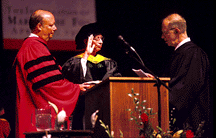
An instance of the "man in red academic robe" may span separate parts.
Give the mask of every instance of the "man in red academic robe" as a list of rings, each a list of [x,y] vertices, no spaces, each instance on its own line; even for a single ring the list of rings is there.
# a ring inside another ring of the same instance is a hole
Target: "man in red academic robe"
[[[17,89],[16,98],[17,96],[16,107],[16,138],[24,138],[24,132],[36,131],[34,115],[37,108],[46,108],[48,105],[48,101],[49,101],[57,105],[58,109],[64,108],[68,117],[73,111],[80,93],[80,90],[85,91],[88,85],[79,84],[74,84],[63,78],[61,71],[61,67],[55,63],[55,59],[50,53],[47,47],[47,41],[51,39],[54,33],[57,29],[55,25],[55,19],[52,13],[42,10],[37,10],[31,15],[29,23],[31,31],[30,35],[23,43],[21,48],[18,53],[16,57],[16,71]],[[52,112],[52,116],[56,116],[54,112]]]

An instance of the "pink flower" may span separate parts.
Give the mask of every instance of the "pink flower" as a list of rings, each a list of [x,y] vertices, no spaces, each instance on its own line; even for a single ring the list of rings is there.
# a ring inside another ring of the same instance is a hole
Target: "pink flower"
[[[186,138],[193,138],[194,136],[194,132],[190,131],[192,130],[187,130],[186,133]]]
[[[148,122],[148,115],[144,113],[142,113],[141,116],[142,121],[144,124]]]

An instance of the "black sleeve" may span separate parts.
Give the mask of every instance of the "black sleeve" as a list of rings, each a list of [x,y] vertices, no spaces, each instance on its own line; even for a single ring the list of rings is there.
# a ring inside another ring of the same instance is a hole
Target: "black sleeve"
[[[81,59],[79,58],[75,58],[73,57],[71,58],[64,63],[62,67],[62,73],[65,78],[74,83],[80,84],[81,83],[80,80],[81,82],[80,76],[81,78],[80,74],[82,73],[81,70],[82,70],[81,63]]]
[[[104,80],[108,78],[109,77],[114,77],[112,76],[120,77],[121,75],[118,71],[117,66],[117,62],[116,62],[113,60],[109,60],[105,61],[105,63],[107,72],[104,76],[102,80]]]
[[[181,57],[181,62],[178,62],[178,68],[176,74],[171,80],[169,86],[171,87],[170,96],[170,102],[175,105],[178,109],[180,109],[186,106],[191,105],[191,103],[194,103],[194,101],[201,93],[205,88],[208,85],[206,84],[208,77],[208,71],[209,65],[207,55],[199,48],[195,49],[193,49],[185,53],[183,57]]]

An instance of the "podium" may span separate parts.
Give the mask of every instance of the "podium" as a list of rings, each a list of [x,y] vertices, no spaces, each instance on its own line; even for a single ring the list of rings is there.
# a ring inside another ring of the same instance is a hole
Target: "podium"
[[[156,80],[152,78],[138,77],[109,77],[108,79],[95,86],[88,90],[85,96],[85,130],[92,129],[91,119],[91,115],[97,110],[99,110],[98,119],[102,120],[106,125],[109,125],[110,130],[114,132],[114,137],[119,137],[120,134],[119,130],[123,131],[124,137],[135,137],[139,136],[139,131],[134,121],[129,121],[130,117],[130,112],[126,109],[131,109],[133,110],[135,106],[132,98],[128,96],[128,92],[130,94],[133,87],[134,92],[140,94],[139,99],[141,101],[146,100],[146,108],[153,108],[153,113],[158,112],[158,96],[157,87],[155,87]],[[168,90],[162,85],[160,89],[161,113],[161,127],[165,132],[169,127],[169,101]],[[155,130],[158,125],[158,114],[151,116],[154,117],[149,119],[151,123]],[[159,78],[163,81],[168,85],[169,78]],[[96,125],[97,125],[95,129],[100,128],[101,132],[103,128],[101,129],[98,120]]]

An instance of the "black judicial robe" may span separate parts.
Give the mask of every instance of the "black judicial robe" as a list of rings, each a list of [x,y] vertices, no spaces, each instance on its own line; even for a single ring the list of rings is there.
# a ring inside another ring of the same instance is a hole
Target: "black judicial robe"
[[[191,41],[184,44],[175,51],[174,52],[171,58],[170,68],[169,71],[169,75],[171,78],[169,85],[171,89],[170,94],[170,104],[177,108],[177,115],[175,116],[177,121],[177,126],[182,130],[182,125],[188,123],[192,127],[194,131],[198,128],[199,123],[205,120],[207,126],[209,119],[209,108],[210,110],[209,103],[209,63],[208,58],[205,52]]]

